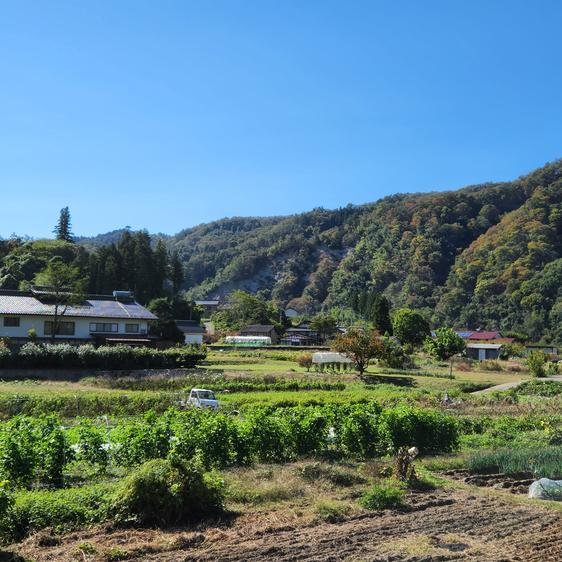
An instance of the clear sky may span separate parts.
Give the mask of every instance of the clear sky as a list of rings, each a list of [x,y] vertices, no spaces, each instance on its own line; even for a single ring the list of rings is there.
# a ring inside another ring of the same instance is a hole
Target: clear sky
[[[451,189],[478,182],[512,179],[562,155],[562,44],[560,40],[562,2],[543,0],[422,1],[298,0],[167,1],[120,0],[0,2],[0,235],[49,236],[62,206],[70,206],[75,233],[90,235],[126,226],[168,233],[225,216],[287,214],[322,206],[329,208],[372,201],[394,192]]]

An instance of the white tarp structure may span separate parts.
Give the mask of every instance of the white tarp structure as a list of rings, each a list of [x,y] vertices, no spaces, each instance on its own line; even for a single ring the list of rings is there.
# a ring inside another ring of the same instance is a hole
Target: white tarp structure
[[[529,489],[528,497],[530,498],[548,500],[562,500],[562,481],[558,480],[553,480],[546,478],[542,478],[539,480],[532,483]]]
[[[353,362],[347,357],[343,354],[336,352],[315,352],[312,356],[312,362],[315,364],[330,364],[347,363],[349,364]]]
[[[266,346],[271,345],[272,342],[270,337],[262,336],[227,336],[225,339],[225,343],[227,344],[243,346]]]

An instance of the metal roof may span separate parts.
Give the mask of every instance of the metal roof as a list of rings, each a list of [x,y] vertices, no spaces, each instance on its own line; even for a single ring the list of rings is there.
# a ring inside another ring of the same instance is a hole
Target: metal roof
[[[82,304],[68,307],[65,313],[65,317],[75,317],[121,319],[157,320],[156,316],[135,301],[125,302],[120,302],[110,297],[106,299],[87,297]],[[31,295],[2,294],[0,291],[0,315],[23,315],[50,316],[54,315],[54,305],[40,300]]]

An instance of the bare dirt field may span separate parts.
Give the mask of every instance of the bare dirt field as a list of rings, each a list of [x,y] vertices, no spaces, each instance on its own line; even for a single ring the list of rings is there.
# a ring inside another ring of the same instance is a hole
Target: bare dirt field
[[[174,562],[185,561],[300,560],[325,561],[446,561],[459,560],[504,561],[562,561],[562,513],[537,504],[527,505],[496,494],[476,493],[462,489],[441,489],[436,491],[410,493],[407,506],[401,510],[364,513],[333,523],[321,522],[302,524],[294,514],[274,511],[244,514],[228,523],[195,530],[178,529],[174,531],[98,528],[65,535],[59,538],[44,532],[29,538],[16,549],[21,555],[37,561],[78,561],[89,562],[127,560]]]

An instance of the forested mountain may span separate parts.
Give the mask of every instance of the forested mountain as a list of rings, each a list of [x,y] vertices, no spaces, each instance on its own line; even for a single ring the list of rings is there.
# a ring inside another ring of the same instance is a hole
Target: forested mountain
[[[185,265],[185,288],[192,297],[225,295],[237,288],[253,291],[264,290],[281,303],[307,312],[333,306],[350,307],[360,292],[369,291],[385,294],[395,306],[406,306],[421,309],[435,321],[461,326],[513,329],[524,328],[533,333],[549,332],[562,339],[561,205],[562,189],[562,161],[557,161],[512,182],[473,186],[450,192],[393,195],[373,204],[330,211],[319,209],[290,217],[226,219],[183,231],[168,241]]]
[[[562,342],[562,159],[511,182],[478,185],[447,192],[394,195],[363,206],[350,206],[335,210],[316,209],[307,213],[284,217],[224,219],[185,230],[172,237],[151,236],[146,232],[131,232],[127,228],[91,238],[79,239],[80,244],[12,239],[0,241],[0,287],[15,287],[30,281],[54,253],[84,270],[91,292],[108,292],[118,287],[134,289],[143,302],[181,287],[189,298],[225,296],[237,289],[262,292],[281,306],[290,306],[309,314],[328,308],[350,309],[376,294],[387,296],[393,307],[420,308],[434,323],[458,326],[523,330],[537,338],[544,335]]]

